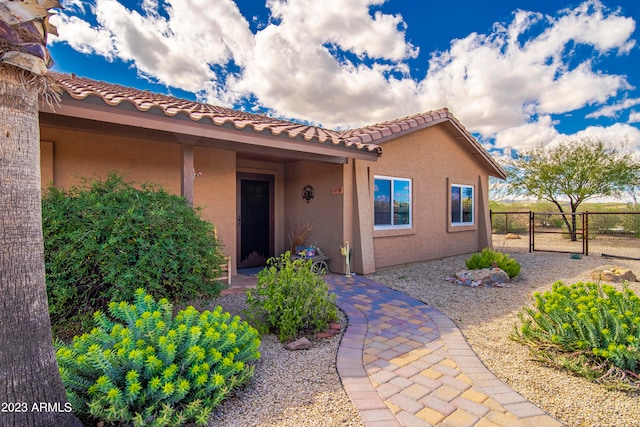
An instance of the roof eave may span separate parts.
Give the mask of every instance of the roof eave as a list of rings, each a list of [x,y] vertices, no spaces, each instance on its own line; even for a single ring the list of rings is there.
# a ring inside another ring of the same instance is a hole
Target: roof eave
[[[301,146],[297,148],[304,152],[327,151],[322,147],[331,147],[345,152],[340,154],[348,158],[364,158],[375,161],[381,154],[381,148],[376,144],[347,141],[336,131],[236,110],[191,101],[170,96],[118,85],[55,72],[49,72],[63,90],[63,105],[77,101],[86,103],[78,105],[98,105],[107,109],[126,110],[142,118],[144,114],[155,115],[170,123],[175,119],[207,125],[206,129],[224,128],[242,132],[254,133],[261,138],[275,137],[280,141],[293,141]],[[79,111],[75,117],[84,117]]]
[[[308,154],[321,158],[334,159],[340,157],[345,161],[349,158],[374,161],[380,156],[381,150],[378,146],[357,147],[342,143],[336,144],[327,140],[323,142],[313,139],[307,140],[300,136],[293,138],[285,134],[275,135],[265,130],[259,132],[250,127],[239,129],[230,124],[218,125],[209,120],[195,120],[184,114],[169,116],[154,108],[144,111],[139,110],[129,103],[121,103],[117,105],[107,105],[100,96],[92,95],[79,99],[72,97],[64,92],[60,105],[53,107],[42,103],[39,110],[57,115],[100,122],[183,135],[195,138],[213,139],[238,144],[238,151],[245,151],[251,147],[264,147]],[[234,149],[230,143],[227,148]]]

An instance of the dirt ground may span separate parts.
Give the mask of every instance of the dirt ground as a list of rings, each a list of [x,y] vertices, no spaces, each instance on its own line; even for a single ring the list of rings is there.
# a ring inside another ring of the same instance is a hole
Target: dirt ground
[[[640,238],[625,236],[598,235],[594,238],[590,238],[586,244],[585,250],[592,256],[600,255],[636,259],[640,259]],[[581,239],[576,242],[572,242],[566,235],[559,233],[559,230],[545,230],[549,232],[535,234],[533,243],[535,251],[567,252],[568,253],[583,253],[583,243]],[[508,251],[513,250],[528,251],[530,243],[528,233],[524,234],[492,234],[494,248],[498,250]],[[520,238],[513,238],[516,236]]]

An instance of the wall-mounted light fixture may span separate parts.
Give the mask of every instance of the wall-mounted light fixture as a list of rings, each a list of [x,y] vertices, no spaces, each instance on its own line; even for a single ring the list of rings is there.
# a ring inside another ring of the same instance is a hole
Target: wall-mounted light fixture
[[[303,200],[308,203],[314,198],[314,188],[310,185],[306,185],[303,189],[302,196]]]

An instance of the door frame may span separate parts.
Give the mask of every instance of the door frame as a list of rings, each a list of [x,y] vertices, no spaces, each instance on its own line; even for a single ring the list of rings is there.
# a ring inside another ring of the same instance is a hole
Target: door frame
[[[274,236],[275,222],[275,175],[271,174],[265,174],[245,172],[236,172],[236,210],[237,214],[236,225],[236,267],[240,268],[239,266],[242,261],[241,257],[242,243],[242,230],[241,213],[242,189],[241,180],[252,180],[269,182],[269,254],[267,254],[267,259],[273,256],[275,251],[275,240]]]

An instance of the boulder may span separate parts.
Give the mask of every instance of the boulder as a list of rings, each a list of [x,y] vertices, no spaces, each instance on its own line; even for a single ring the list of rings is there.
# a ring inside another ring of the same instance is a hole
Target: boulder
[[[284,345],[285,349],[292,351],[305,350],[309,349],[310,348],[312,344],[307,338],[303,337],[302,338]]]
[[[633,272],[630,269],[613,265],[607,265],[596,268],[591,274],[592,279],[610,282],[622,282],[626,281],[631,282],[638,282],[637,278]]]
[[[493,268],[489,268],[477,270],[463,270],[456,273],[453,281],[458,284],[473,287],[487,286],[508,287],[507,285],[510,281],[508,274],[500,268],[495,267]]]
[[[510,279],[508,275],[503,269],[497,268],[491,268],[483,269],[475,271],[475,279],[481,281],[486,284],[509,283]]]

